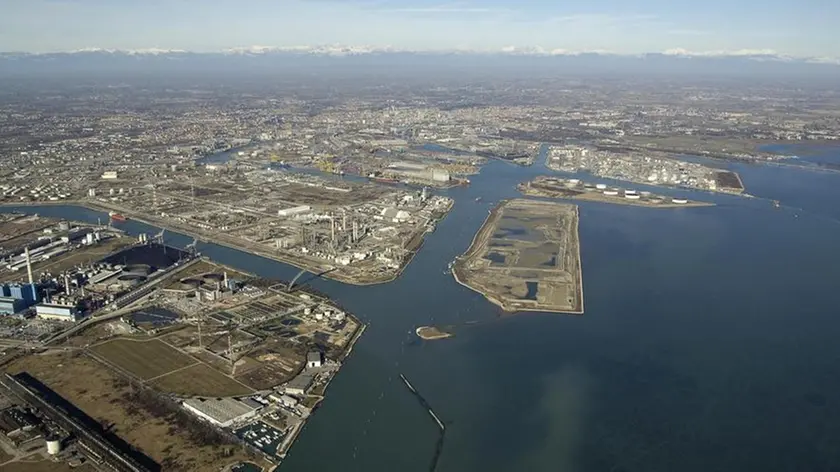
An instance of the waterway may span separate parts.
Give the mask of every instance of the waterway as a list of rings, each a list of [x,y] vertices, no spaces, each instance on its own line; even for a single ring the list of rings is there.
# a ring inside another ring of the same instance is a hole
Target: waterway
[[[456,283],[445,271],[449,262],[465,250],[495,202],[517,196],[515,184],[549,172],[540,161],[530,169],[492,160],[468,186],[446,191],[457,200],[452,213],[439,224],[403,275],[391,284],[359,288],[321,279],[310,281],[370,325],[282,465],[281,472],[336,471],[427,471],[440,431],[399,379],[405,373],[446,425],[446,439],[437,468],[440,472],[489,471],[651,472],[837,470],[840,465],[840,350],[837,308],[840,304],[840,251],[835,250],[840,232],[840,174],[813,172],[802,169],[734,164],[753,198],[668,189],[655,192],[718,203],[715,207],[666,210],[578,201],[586,313],[580,316],[532,313],[505,317],[480,295]],[[269,277],[293,278],[296,268],[200,242],[198,250],[221,262]],[[25,210],[94,222],[103,214],[70,207],[44,207]],[[453,325],[454,338],[422,342],[413,333],[418,325]],[[120,226],[133,233],[157,231],[130,220]],[[166,232],[167,243],[185,246],[191,239]],[[775,209],[768,199],[781,199],[783,208]]]

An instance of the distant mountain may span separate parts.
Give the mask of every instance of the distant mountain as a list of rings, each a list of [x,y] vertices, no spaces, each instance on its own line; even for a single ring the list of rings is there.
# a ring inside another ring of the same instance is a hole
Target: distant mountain
[[[0,53],[0,77],[122,76],[126,75],[157,76],[162,74],[232,76],[247,76],[295,74],[344,74],[390,76],[442,75],[477,76],[488,74],[516,77],[554,77],[562,75],[598,75],[611,74],[697,76],[807,78],[840,78],[840,61],[832,58],[798,58],[763,50],[694,52],[678,49],[658,53],[623,55],[597,51],[591,52],[508,47],[498,51],[457,50],[425,52],[376,47],[328,45],[324,46],[277,47],[255,46],[203,53],[161,49],[126,50],[92,49],[52,53]]]

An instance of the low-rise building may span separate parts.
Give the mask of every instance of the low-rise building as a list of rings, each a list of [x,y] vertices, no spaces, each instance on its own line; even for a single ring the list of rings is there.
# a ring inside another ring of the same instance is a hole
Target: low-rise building
[[[305,370],[285,385],[285,393],[289,395],[303,396],[310,388],[314,380],[316,373],[310,370]]]
[[[255,417],[258,409],[254,406],[235,399],[227,398],[206,399],[202,398],[192,398],[184,401],[182,405],[186,410],[207,421],[219,427],[228,427],[248,419]]]
[[[36,313],[39,318],[74,322],[79,320],[81,317],[75,306],[43,303],[35,306]]]
[[[321,352],[316,351],[312,351],[307,354],[307,361],[306,368],[318,368],[322,366],[322,356]]]
[[[307,205],[298,206],[279,210],[278,211],[278,216],[283,217],[289,217],[293,216],[302,215],[311,212],[311,206]]]

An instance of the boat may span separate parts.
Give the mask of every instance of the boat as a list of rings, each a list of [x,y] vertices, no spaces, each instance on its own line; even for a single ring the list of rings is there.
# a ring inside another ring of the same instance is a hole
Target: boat
[[[482,199],[482,197],[478,196],[480,197],[475,198],[475,202],[480,202]]]
[[[774,208],[780,208],[780,204],[779,200],[774,200],[773,203]]]
[[[109,217],[114,221],[122,222],[127,221],[127,219],[124,215],[111,211],[113,212],[109,212]]]
[[[399,183],[400,181],[396,179],[392,179],[381,177],[370,177],[370,181],[371,180],[382,183],[391,183],[389,184]]]

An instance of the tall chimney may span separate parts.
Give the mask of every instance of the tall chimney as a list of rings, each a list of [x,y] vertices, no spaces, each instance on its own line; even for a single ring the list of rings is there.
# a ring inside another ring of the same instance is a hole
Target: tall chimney
[[[28,280],[32,294],[32,300],[35,301],[37,300],[37,296],[36,289],[34,283],[32,271],[30,255],[28,245],[25,249],[25,255],[27,268]]]
[[[28,278],[28,282],[33,285],[33,276],[32,272],[30,255],[28,245],[25,249],[25,256],[27,267]]]

